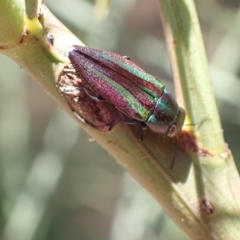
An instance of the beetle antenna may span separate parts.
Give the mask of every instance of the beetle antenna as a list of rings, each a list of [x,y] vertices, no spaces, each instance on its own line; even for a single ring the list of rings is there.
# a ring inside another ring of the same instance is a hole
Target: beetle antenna
[[[201,120],[195,123],[192,123],[184,124],[184,126],[194,126],[199,125],[199,127],[206,121],[211,118],[209,116],[208,114],[206,117],[205,117]]]

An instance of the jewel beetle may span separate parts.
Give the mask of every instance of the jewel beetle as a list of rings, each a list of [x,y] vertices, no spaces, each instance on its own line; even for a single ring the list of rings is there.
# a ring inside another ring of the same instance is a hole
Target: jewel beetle
[[[133,123],[136,122],[141,122],[143,127],[142,137],[147,126],[154,132],[167,135],[169,137],[174,137],[181,131],[185,118],[185,110],[179,106],[173,97],[163,84],[157,79],[146,72],[127,58],[111,52],[77,45],[74,45],[69,48],[68,56],[79,77],[83,80],[86,86],[87,86],[98,95],[100,99],[106,100],[131,119]]]

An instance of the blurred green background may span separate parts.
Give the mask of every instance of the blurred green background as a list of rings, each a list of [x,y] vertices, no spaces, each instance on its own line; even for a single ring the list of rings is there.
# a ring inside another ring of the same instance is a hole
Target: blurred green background
[[[0,218],[1,240],[143,240],[183,240],[188,239],[169,219],[155,200],[129,175],[92,139],[83,132],[78,125],[59,108],[56,103],[11,60],[2,55],[0,55],[0,197]],[[58,18],[88,46],[112,51],[128,56],[145,70],[159,78],[174,93],[170,64],[155,0],[112,0],[108,14],[95,8],[95,1],[79,0],[45,0],[46,4]],[[219,0],[195,0],[200,20],[211,73],[213,86],[222,120],[225,138],[237,161],[240,157],[239,139],[240,133],[240,20],[239,1]],[[240,162],[235,163],[240,167]]]

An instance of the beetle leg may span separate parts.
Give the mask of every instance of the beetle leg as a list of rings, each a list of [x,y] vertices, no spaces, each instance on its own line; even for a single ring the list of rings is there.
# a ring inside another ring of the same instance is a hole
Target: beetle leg
[[[128,60],[130,60],[130,58],[131,57],[127,56],[124,55],[123,57]]]
[[[137,123],[139,121],[137,121],[133,119],[131,120],[120,119],[118,120],[111,125],[109,129],[109,131],[117,124],[123,122],[121,123],[130,124],[132,125]]]
[[[110,126],[109,130],[110,132],[112,128],[117,124],[121,122],[127,124],[132,124],[130,125],[136,124],[140,121],[134,120],[135,119],[129,120],[119,119]],[[141,122],[141,132],[139,138],[140,141],[143,141],[144,136],[147,129],[147,125],[143,122]]]
[[[147,129],[147,125],[143,122],[141,122],[141,133],[139,139],[141,141],[143,141],[144,136]]]
[[[83,88],[83,89],[88,96],[93,100],[97,102],[106,102],[106,100],[100,97],[91,95],[91,93],[86,89],[88,88]]]

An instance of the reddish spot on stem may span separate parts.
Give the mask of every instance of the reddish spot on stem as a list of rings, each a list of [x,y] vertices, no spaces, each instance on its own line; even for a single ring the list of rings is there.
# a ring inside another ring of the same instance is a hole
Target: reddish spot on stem
[[[201,208],[204,212],[205,213],[209,215],[213,214],[215,211],[214,207],[210,201],[206,199],[202,199],[200,205],[201,203]]]
[[[13,48],[23,43],[26,38],[27,38],[28,34],[28,32],[23,32],[20,41],[19,39],[19,43],[18,41],[16,45],[4,46],[0,46],[0,50],[1,49],[5,50]]]
[[[197,140],[196,136],[195,136],[187,131],[183,130],[179,133],[178,138],[178,144],[184,151],[188,152],[192,152],[204,157],[208,156],[212,156],[212,155],[209,151],[199,147],[197,144]]]

